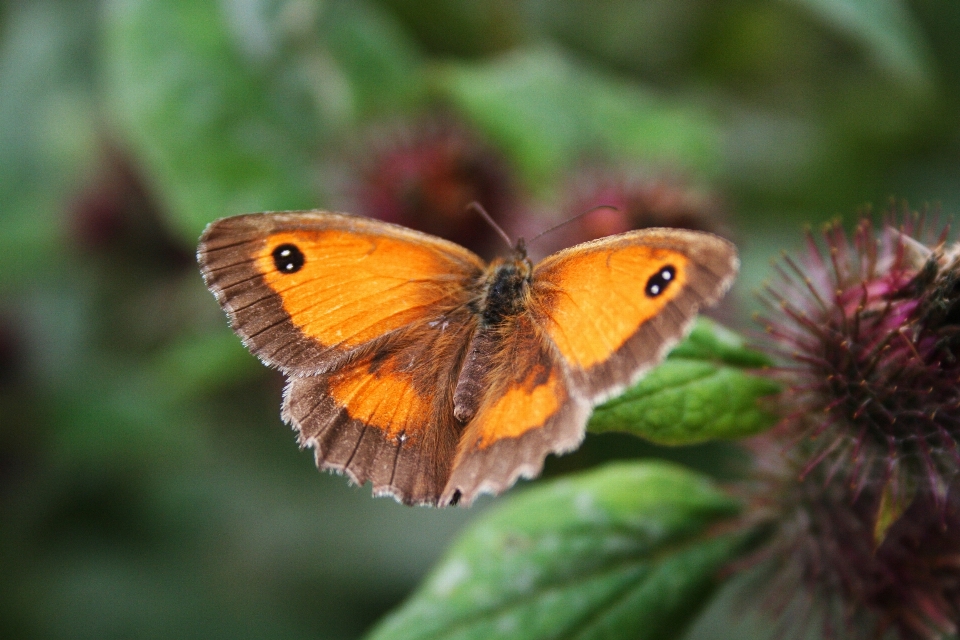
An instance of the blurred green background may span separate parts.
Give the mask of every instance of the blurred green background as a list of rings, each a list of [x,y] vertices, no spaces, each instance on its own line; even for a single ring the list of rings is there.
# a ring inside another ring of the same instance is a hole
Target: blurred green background
[[[317,470],[278,416],[282,379],[244,351],[202,282],[192,257],[200,230],[214,218],[251,211],[317,207],[378,214],[368,195],[395,196],[384,182],[434,118],[453,125],[475,160],[461,177],[510,230],[530,233],[591,205],[579,176],[609,172],[639,175],[675,201],[686,200],[741,246],[744,275],[721,317],[734,328],[749,331],[750,292],[769,272],[768,258],[800,244],[800,228],[897,197],[954,214],[960,202],[960,4],[938,0],[487,0],[99,0],[3,0],[0,14],[0,638],[349,638],[359,636],[412,589],[460,528],[492,501],[467,509],[408,509]],[[665,451],[619,436],[592,436],[577,454],[548,461],[549,476],[617,457],[656,455],[677,459],[723,478],[735,476],[744,463],[733,444]],[[397,219],[429,229],[448,208],[415,208]],[[690,633],[712,637],[702,624]]]

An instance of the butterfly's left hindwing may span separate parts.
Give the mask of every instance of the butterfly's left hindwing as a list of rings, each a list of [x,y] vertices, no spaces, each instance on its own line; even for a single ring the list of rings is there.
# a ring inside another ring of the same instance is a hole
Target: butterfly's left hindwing
[[[313,376],[291,378],[285,393],[283,416],[299,432],[301,446],[313,448],[318,467],[346,474],[357,484],[372,483],[374,495],[390,495],[407,504],[437,504],[450,471],[462,427],[453,416],[453,388],[449,381],[457,375],[472,325],[472,316],[463,308],[449,314],[440,322],[419,324],[405,330],[334,371]]]

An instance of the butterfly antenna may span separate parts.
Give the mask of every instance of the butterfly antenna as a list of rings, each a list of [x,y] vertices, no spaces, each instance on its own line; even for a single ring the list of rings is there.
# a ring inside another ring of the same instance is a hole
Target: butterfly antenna
[[[529,241],[531,244],[541,237],[562,227],[587,215],[595,211],[602,209],[609,209],[619,213],[620,209],[611,205],[598,205],[572,217],[538,234]]]
[[[475,211],[481,215],[491,227],[495,230],[511,249],[515,248],[514,243],[506,233],[480,204],[475,201],[471,201],[466,208]]]

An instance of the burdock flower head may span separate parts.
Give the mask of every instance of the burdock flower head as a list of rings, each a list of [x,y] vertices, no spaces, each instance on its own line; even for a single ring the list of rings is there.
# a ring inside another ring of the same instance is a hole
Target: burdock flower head
[[[744,563],[759,565],[759,599],[775,619],[768,638],[810,638],[810,627],[819,627],[821,637],[852,639],[944,640],[957,633],[960,622],[960,499],[949,493],[940,505],[931,494],[918,494],[878,538],[877,514],[884,495],[868,487],[858,492],[849,484],[828,480],[829,468],[818,466],[801,479],[795,474],[803,456],[793,451],[782,457],[781,441],[765,437],[754,443],[760,454],[764,479],[754,504],[774,527],[767,543]]]
[[[765,484],[756,499],[754,512],[767,515],[774,531],[762,555],[772,558],[779,583],[767,586],[767,593],[778,594],[781,621],[793,627],[799,611],[819,611],[828,637],[858,637],[941,638],[956,632],[960,608],[960,454],[960,251],[945,244],[946,231],[932,239],[918,216],[878,229],[864,218],[849,237],[838,224],[828,227],[821,242],[808,233],[808,247],[801,259],[784,258],[779,281],[766,292],[772,310],[763,322],[782,358],[776,373],[785,386],[779,400],[784,418],[778,428],[754,443]]]
[[[898,228],[877,229],[863,218],[850,239],[838,224],[826,229],[824,250],[809,233],[807,251],[799,262],[786,256],[780,283],[768,289],[769,300],[776,309],[780,320],[764,319],[767,331],[774,337],[787,364],[782,375],[787,387],[785,403],[792,409],[780,430],[812,442],[804,446],[812,451],[803,473],[823,464],[828,469],[826,477],[845,481],[858,492],[872,485],[905,502],[917,491],[929,493],[942,505],[949,485],[960,469],[960,256],[956,248],[944,245],[945,232],[928,245],[922,218],[909,218]]]

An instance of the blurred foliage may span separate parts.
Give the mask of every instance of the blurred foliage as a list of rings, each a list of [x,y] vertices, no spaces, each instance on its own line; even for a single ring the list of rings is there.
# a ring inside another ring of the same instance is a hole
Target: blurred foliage
[[[343,209],[352,163],[377,150],[364,144],[379,131],[442,110],[499,151],[523,192],[510,229],[547,228],[573,174],[592,166],[629,167],[647,175],[669,175],[717,195],[729,211],[724,221],[743,252],[740,288],[718,314],[729,327],[748,328],[749,289],[765,278],[767,256],[799,240],[798,228],[896,196],[960,211],[960,7],[935,0],[644,0],[517,0],[225,0],[213,3],[157,0],[8,0],[0,7],[0,429],[0,636],[15,638],[338,638],[357,637],[410,592],[454,534],[490,502],[468,510],[407,509],[317,471],[279,420],[280,379],[243,350],[200,280],[191,256],[203,224],[223,215],[294,207]],[[712,475],[731,477],[744,468],[744,456],[730,443],[664,450],[626,436],[590,436],[578,453],[548,461],[547,475],[559,475],[615,458],[666,456]],[[708,637],[727,613],[712,606],[689,637]]]

